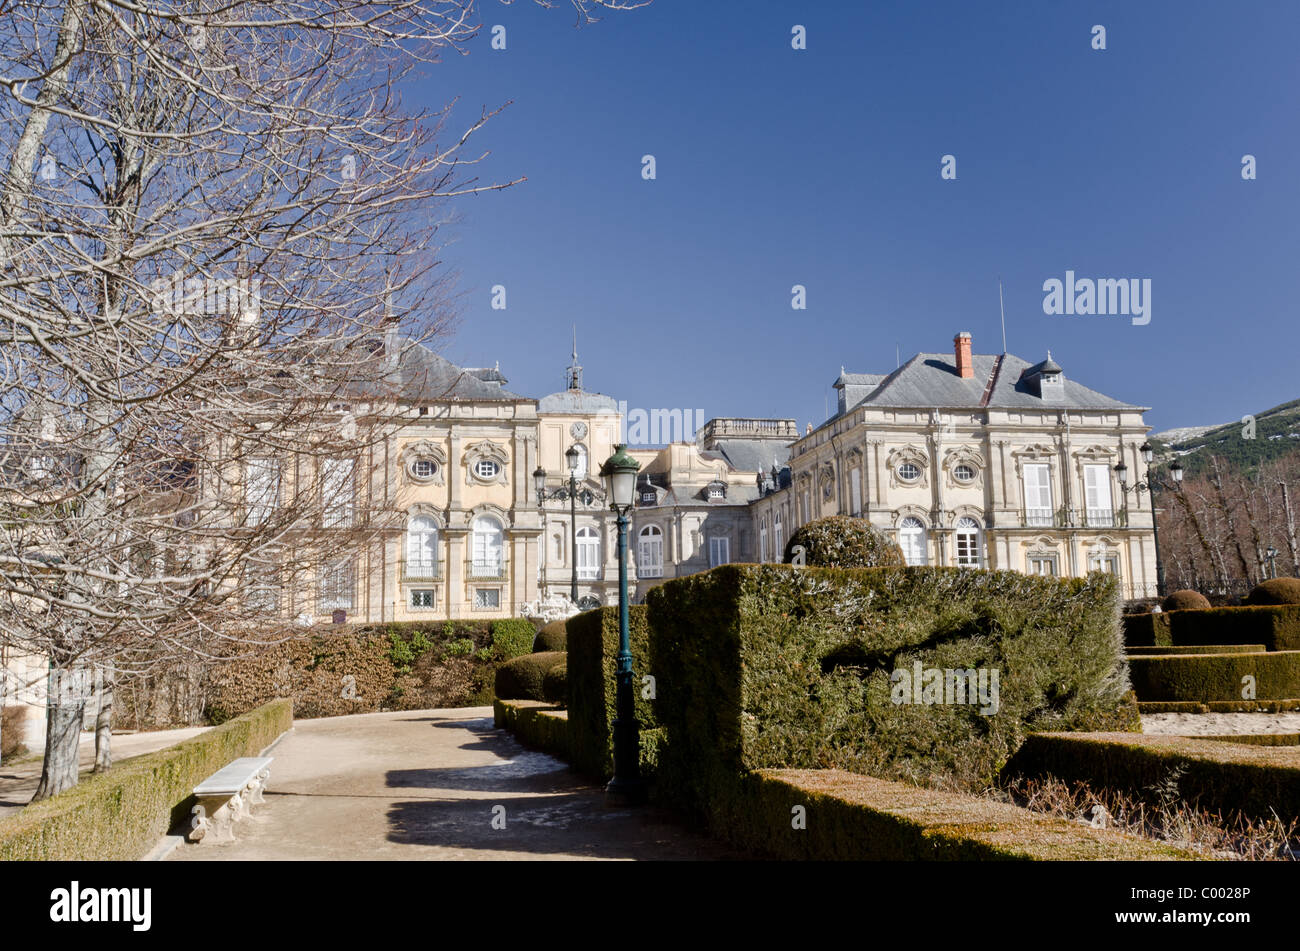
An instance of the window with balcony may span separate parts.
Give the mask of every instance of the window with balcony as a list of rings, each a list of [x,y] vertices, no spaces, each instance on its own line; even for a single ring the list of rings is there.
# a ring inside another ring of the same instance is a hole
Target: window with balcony
[[[350,560],[340,560],[323,566],[318,581],[318,591],[319,613],[326,614],[338,610],[349,610],[353,609],[355,583],[353,566]]]
[[[954,535],[956,562],[958,566],[978,568],[981,563],[980,529],[978,524],[973,518],[963,517],[956,521]]]
[[[898,533],[899,543],[907,565],[919,566],[927,564],[927,535],[925,527],[921,521],[913,516],[901,520]]]
[[[1025,524],[1031,526],[1050,526],[1054,524],[1052,494],[1050,475],[1050,466],[1046,464],[1026,464],[1023,468],[1023,473],[1025,500]]]
[[[600,563],[600,540],[598,532],[590,527],[583,527],[577,531],[577,575],[579,579],[592,580],[599,577]]]
[[[471,575],[478,577],[499,577],[504,569],[504,538],[501,523],[491,516],[479,516],[474,519],[472,525],[471,556]]]
[[[1114,525],[1114,514],[1112,502],[1110,481],[1111,475],[1110,467],[1104,464],[1098,465],[1091,464],[1084,466],[1086,521],[1087,527],[1108,527]]]
[[[663,533],[657,526],[652,525],[643,527],[638,535],[637,564],[638,575],[644,578],[661,577],[663,573]]]
[[[263,525],[270,517],[278,502],[280,480],[278,461],[272,458],[253,458],[248,460],[246,478],[246,494],[248,525]]]
[[[434,520],[427,516],[417,516],[409,519],[407,533],[406,566],[406,577],[411,578],[433,578],[437,576],[438,562],[438,531]]]

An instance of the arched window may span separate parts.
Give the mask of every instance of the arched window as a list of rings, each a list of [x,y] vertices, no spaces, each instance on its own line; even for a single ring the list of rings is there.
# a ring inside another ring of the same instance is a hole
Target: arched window
[[[978,524],[973,518],[963,517],[957,520],[954,533],[956,550],[956,564],[961,567],[980,567],[981,561],[980,529]]]
[[[590,527],[582,527],[577,532],[577,575],[579,579],[591,580],[599,577],[600,559],[600,540],[598,532]]]
[[[774,532],[773,547],[773,561],[778,562],[783,561],[784,555],[784,544],[782,518],[781,512],[778,509],[773,516],[773,528]]]
[[[406,575],[413,578],[433,578],[437,576],[438,560],[438,532],[434,520],[427,516],[417,516],[409,519],[407,536]]]
[[[479,516],[474,519],[472,525],[471,569],[474,576],[481,577],[499,577],[504,567],[504,550],[502,525],[492,516]]]
[[[656,577],[661,577],[663,572],[663,538],[661,530],[657,526],[650,525],[641,529],[638,536],[637,561],[638,575],[643,578]]]
[[[902,520],[899,530],[899,543],[904,555],[905,560],[908,565],[925,565],[927,561],[926,531],[924,526],[920,520],[914,517],[909,517]]]
[[[766,517],[760,518],[759,533],[759,562],[764,564],[767,560],[767,549],[768,533]]]

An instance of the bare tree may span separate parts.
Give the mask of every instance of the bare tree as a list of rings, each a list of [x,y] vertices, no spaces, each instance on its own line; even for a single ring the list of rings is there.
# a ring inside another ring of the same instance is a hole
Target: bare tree
[[[77,746],[93,669],[129,679],[179,656],[217,657],[243,645],[289,636],[288,619],[320,614],[310,592],[350,582],[345,565],[390,516],[375,504],[373,452],[396,424],[403,349],[443,331],[450,316],[449,278],[438,259],[436,206],[451,198],[513,183],[479,184],[465,144],[492,114],[485,110],[466,132],[443,141],[447,113],[411,115],[399,94],[411,70],[470,38],[476,29],[473,2],[201,2],[160,9],[125,0],[0,1],[0,133],[10,160],[0,180],[0,326],[4,335],[0,427],[5,478],[0,504],[0,643],[49,660],[47,740],[38,800],[77,781]],[[572,0],[581,19],[597,7],[628,8],[644,4]],[[106,707],[97,763],[110,764]]]

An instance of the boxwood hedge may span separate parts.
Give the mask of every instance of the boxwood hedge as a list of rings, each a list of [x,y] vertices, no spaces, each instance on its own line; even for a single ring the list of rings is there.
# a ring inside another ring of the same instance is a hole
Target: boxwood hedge
[[[173,827],[189,814],[194,786],[236,758],[257,755],[292,726],[293,712],[290,700],[277,699],[168,749],[123,760],[107,772],[84,777],[73,789],[26,807],[16,815],[0,819],[0,860],[139,860]]]
[[[648,611],[652,630],[650,667],[658,677],[655,713],[665,733],[659,768],[661,796],[698,811],[719,825],[736,820],[738,777],[762,768],[838,768],[895,779],[979,788],[992,784],[1003,764],[1028,733],[1046,729],[1138,729],[1137,711],[1129,692],[1118,626],[1119,602],[1114,579],[1100,574],[1071,579],[1031,577],[1020,573],[936,568],[802,569],[781,565],[730,565],[667,583],[649,592]],[[998,670],[1000,681],[998,711],[986,717],[972,704],[896,704],[891,701],[891,673],[919,662],[923,668]]]
[[[612,724],[616,714],[616,661],[619,645],[619,616],[617,607],[607,607],[584,612],[567,621],[567,657],[568,704],[574,766],[582,772],[598,778],[608,778],[612,773]],[[651,660],[647,608],[643,605],[630,605],[629,610],[629,627],[635,682],[636,716],[643,734],[643,765],[653,766],[658,756],[648,757],[646,733],[658,727],[653,703],[642,677],[655,674],[656,691],[658,687],[657,671]]]
[[[1132,681],[1138,700],[1143,702],[1280,700],[1300,698],[1300,651],[1262,653],[1248,652],[1196,655],[1130,657],[1129,661]],[[1246,696],[1247,677],[1253,678],[1253,696]]]
[[[1131,646],[1147,646],[1231,644],[1263,644],[1272,651],[1300,649],[1300,605],[1278,605],[1274,606],[1247,606],[1173,611],[1151,614],[1127,615],[1123,618],[1125,643]]]
[[[1067,782],[1085,782],[1093,789],[1106,787],[1154,804],[1167,784],[1176,781],[1179,797],[1190,804],[1227,815],[1236,811],[1253,818],[1268,819],[1274,812],[1285,821],[1300,817],[1300,757],[1295,746],[1268,746],[1237,741],[1230,737],[1200,738],[1134,734],[1055,734],[1031,735],[1004,769],[1004,777],[1042,777],[1050,775]]]

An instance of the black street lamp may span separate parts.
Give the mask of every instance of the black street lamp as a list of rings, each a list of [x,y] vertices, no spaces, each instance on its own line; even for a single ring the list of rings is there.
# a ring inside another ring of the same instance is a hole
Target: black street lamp
[[[618,530],[619,610],[620,638],[616,672],[616,717],[613,724],[614,758],[614,775],[606,787],[607,802],[616,805],[628,805],[644,802],[645,791],[639,770],[639,725],[635,717],[633,659],[630,646],[627,567],[627,536],[628,514],[632,508],[639,463],[627,454],[625,444],[615,444],[614,453],[603,465],[601,471],[611,509],[616,513]]]
[[[576,503],[580,498],[587,507],[595,501],[595,496],[589,489],[583,488],[580,493],[577,485],[576,472],[582,455],[576,446],[571,446],[565,453],[569,474],[567,485],[548,491],[545,486],[547,472],[540,466],[534,471],[533,476],[538,503],[551,499],[562,501],[567,498],[571,504],[571,545],[570,549],[571,571],[571,583],[570,598],[576,604],[578,600],[577,585],[576,518]]]
[[[1144,442],[1139,451],[1147,467],[1147,478],[1145,482],[1138,482],[1132,487],[1138,496],[1144,491],[1149,491],[1153,528],[1153,541],[1155,546],[1158,596],[1162,598],[1166,595],[1166,579],[1164,563],[1160,551],[1155,501],[1155,493],[1170,487],[1153,473],[1151,468],[1154,458],[1154,451],[1149,442]],[[1127,510],[1127,466],[1122,460],[1114,467],[1124,500],[1125,510]],[[1181,483],[1183,474],[1183,467],[1176,459],[1168,468],[1176,484]]]

